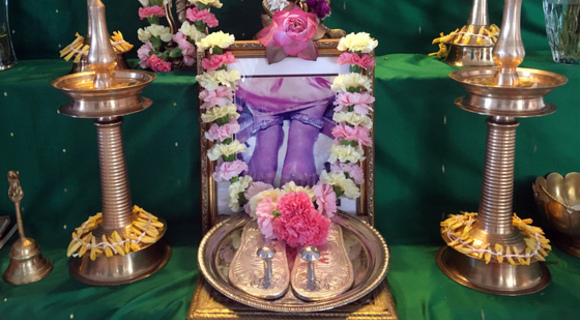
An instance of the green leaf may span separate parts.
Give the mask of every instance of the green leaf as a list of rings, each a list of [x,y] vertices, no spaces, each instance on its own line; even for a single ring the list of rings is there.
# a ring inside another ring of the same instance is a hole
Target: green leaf
[[[157,51],[159,51],[161,47],[162,43],[162,42],[159,36],[153,36],[155,37],[151,37],[149,41],[150,41],[152,45],[156,50]]]
[[[356,141],[346,140],[342,140],[342,144],[346,146],[358,147],[356,146],[358,146],[358,142]]]
[[[244,192],[240,192],[238,195],[238,202],[239,200],[240,204],[244,204],[248,202],[248,201],[245,196]]]
[[[222,141],[222,143],[226,145],[228,145],[233,142],[232,138],[228,138]]]
[[[234,183],[238,181],[239,181],[239,177],[237,176],[235,177],[234,177],[230,179],[230,183]]]
[[[236,156],[236,154],[232,154],[228,156],[224,155],[222,155],[222,159],[227,162],[233,162],[235,160]]]
[[[350,65],[349,67],[349,71],[351,72],[358,73],[362,73],[363,69],[359,66],[355,65]]]
[[[207,27],[207,25],[204,21],[200,20],[196,20],[194,23],[195,26],[198,31],[203,32],[204,32]]]
[[[337,198],[341,197],[344,193],[342,189],[338,186],[334,185],[332,186]]]
[[[223,54],[223,49],[221,47],[217,47],[217,46],[212,48],[212,54],[220,55]]]
[[[182,49],[179,47],[177,47],[170,51],[169,56],[169,57],[174,58],[181,57],[182,55]]]
[[[350,105],[349,107],[348,105],[348,111],[350,112],[354,112],[354,105]]]
[[[277,209],[275,209],[272,213],[272,214],[274,217],[275,218],[281,216],[281,212]]]
[[[355,93],[360,92],[360,87],[349,87],[347,90],[348,92]]]
[[[211,8],[210,7],[210,5],[208,4],[199,3],[197,6],[199,10],[203,10]]]
[[[216,119],[216,123],[220,126],[224,125],[228,123],[229,123],[230,117],[229,119],[229,115],[225,115],[227,116],[224,116],[220,118]]]

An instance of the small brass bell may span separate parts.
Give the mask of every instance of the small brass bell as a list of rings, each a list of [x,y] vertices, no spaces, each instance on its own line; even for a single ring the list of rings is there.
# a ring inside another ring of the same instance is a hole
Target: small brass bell
[[[41,254],[40,248],[34,239],[26,237],[24,233],[23,224],[21,213],[21,202],[24,195],[23,191],[20,185],[19,174],[14,171],[9,171],[8,176],[9,186],[8,195],[15,205],[17,222],[20,238],[12,245],[10,253],[10,263],[3,275],[3,279],[7,282],[14,285],[18,285],[30,283],[38,281],[45,277],[51,272],[53,267],[52,262]]]

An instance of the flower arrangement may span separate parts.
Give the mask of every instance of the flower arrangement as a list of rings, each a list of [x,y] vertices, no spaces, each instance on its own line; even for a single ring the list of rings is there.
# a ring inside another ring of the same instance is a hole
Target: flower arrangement
[[[223,5],[217,0],[189,0],[193,7],[187,9],[185,13],[186,20],[176,32],[172,28],[160,24],[160,18],[164,17],[171,19],[167,14],[169,0],[139,0],[142,6],[139,10],[139,16],[142,20],[146,19],[150,25],[138,30],[138,38],[143,44],[138,50],[139,63],[142,69],[151,69],[156,72],[166,72],[184,65],[190,68],[195,62],[196,49],[195,43],[207,36],[207,29],[217,27],[219,23],[214,14],[210,12],[211,7],[219,8]]]
[[[350,73],[336,77],[332,85],[336,95],[334,120],[336,124],[332,132],[335,139],[330,151],[330,172],[323,171],[317,184],[312,187],[298,186],[293,182],[289,182],[279,188],[267,183],[256,181],[247,173],[248,165],[237,155],[245,151],[246,146],[235,139],[240,127],[236,121],[240,115],[234,103],[234,92],[241,77],[238,71],[228,68],[236,59],[228,48],[235,40],[233,36],[222,32],[215,32],[197,42],[197,46],[208,51],[208,56],[201,62],[204,72],[196,77],[203,89],[199,95],[202,122],[209,126],[204,137],[214,143],[208,151],[208,158],[217,163],[212,178],[218,182],[229,181],[229,208],[235,212],[244,211],[253,218],[257,219],[259,228],[266,238],[284,240],[289,246],[320,245],[325,243],[329,232],[330,220],[337,212],[337,200],[341,197],[355,199],[360,196],[359,184],[364,183],[364,172],[360,165],[364,158],[364,147],[372,145],[371,135],[372,121],[368,114],[373,111],[372,80],[363,73],[374,66],[374,59],[368,54],[379,44],[366,33],[352,34],[339,41],[339,50],[346,51],[340,57],[356,55],[353,59],[339,58],[339,64],[350,64]],[[277,33],[281,30],[273,29],[265,32]],[[286,19],[292,12],[287,11]]]

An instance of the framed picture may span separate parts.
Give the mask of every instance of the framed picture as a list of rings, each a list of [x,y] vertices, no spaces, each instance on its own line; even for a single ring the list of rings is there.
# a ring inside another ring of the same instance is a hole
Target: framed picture
[[[235,139],[246,145],[246,150],[239,155],[249,168],[246,174],[251,175],[254,181],[261,181],[279,187],[293,180],[297,185],[315,185],[322,170],[330,170],[328,160],[333,140],[331,130],[335,124],[333,117],[336,94],[331,88],[333,80],[337,75],[350,72],[348,65],[338,65],[338,58],[341,52],[337,51],[338,39],[316,41],[319,56],[316,61],[309,61],[295,57],[288,57],[277,63],[268,64],[264,47],[257,41],[237,41],[227,49],[234,54],[237,62],[227,66],[240,72],[241,78],[234,93],[234,101],[240,115],[237,121],[240,127]],[[204,137],[209,126],[200,119],[202,226],[204,234],[221,218],[234,214],[228,205],[228,193],[229,181],[217,182],[211,177],[217,164],[207,158],[207,153],[214,144]],[[339,199],[338,210],[359,216],[374,225],[374,146],[364,147],[365,159],[361,164],[366,182],[360,185],[361,196],[357,200]],[[198,52],[198,75],[204,72],[200,62],[207,56],[207,52]],[[374,80],[374,69],[368,69],[365,74]],[[370,136],[374,141],[374,129]]]

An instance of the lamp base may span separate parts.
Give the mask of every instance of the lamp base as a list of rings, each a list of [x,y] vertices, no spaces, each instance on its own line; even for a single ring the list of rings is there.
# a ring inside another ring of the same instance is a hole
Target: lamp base
[[[464,286],[478,291],[500,295],[515,296],[535,293],[545,288],[549,283],[551,279],[550,273],[544,262],[534,262],[529,265],[518,265],[514,266],[510,264],[491,263],[487,264],[483,260],[472,258],[462,254],[451,248],[444,246],[437,251],[436,258],[436,262],[443,273],[453,280]]]
[[[72,258],[69,263],[69,271],[72,276],[79,281],[94,286],[113,286],[131,283],[147,277],[156,272],[166,265],[170,258],[172,252],[171,247],[167,245],[162,241],[159,241],[139,251],[132,252],[124,256],[116,255],[109,257],[102,255],[93,261],[90,258],[88,254],[80,258]]]

